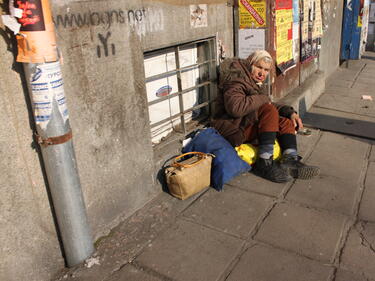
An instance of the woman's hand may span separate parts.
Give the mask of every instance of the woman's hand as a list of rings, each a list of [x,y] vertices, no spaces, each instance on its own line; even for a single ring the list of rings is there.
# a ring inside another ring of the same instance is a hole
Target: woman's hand
[[[301,119],[297,113],[293,113],[290,118],[293,122],[296,129],[296,131],[303,129],[303,124]]]

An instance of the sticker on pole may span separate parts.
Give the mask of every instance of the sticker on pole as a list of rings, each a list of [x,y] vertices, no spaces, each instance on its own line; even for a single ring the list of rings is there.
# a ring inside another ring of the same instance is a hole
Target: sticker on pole
[[[14,4],[14,8],[22,11],[22,16],[16,19],[20,25],[20,30],[17,36],[18,52],[17,61],[27,63],[40,63],[53,62],[58,60],[58,55],[56,45],[56,41],[49,0],[11,0]]]
[[[30,81],[32,95],[32,99],[34,111],[35,122],[44,130],[48,127],[47,126],[51,119],[53,102],[57,103],[59,112],[65,123],[69,119],[68,110],[67,108],[63,85],[63,80],[59,61],[54,63],[50,63],[37,66],[31,76]]]
[[[21,25],[21,31],[43,31],[45,30],[45,26],[42,7],[41,0],[26,0],[24,1],[18,0],[14,2],[14,7],[22,10],[22,14],[21,19],[20,17],[18,21]]]

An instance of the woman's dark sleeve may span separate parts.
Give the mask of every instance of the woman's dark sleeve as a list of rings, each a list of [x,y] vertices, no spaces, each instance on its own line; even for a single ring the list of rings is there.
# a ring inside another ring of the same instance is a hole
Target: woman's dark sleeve
[[[292,106],[285,105],[276,103],[273,103],[278,110],[280,116],[285,117],[290,119],[292,114],[295,113],[297,113]]]
[[[244,85],[240,83],[232,83],[224,88],[224,104],[226,112],[233,117],[236,118],[242,117],[252,112],[257,110],[262,105],[270,102],[269,96],[260,94],[252,95],[246,95]]]

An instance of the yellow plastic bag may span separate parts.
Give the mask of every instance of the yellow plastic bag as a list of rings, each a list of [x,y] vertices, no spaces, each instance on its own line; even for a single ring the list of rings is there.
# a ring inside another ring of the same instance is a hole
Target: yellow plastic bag
[[[251,144],[246,143],[239,146],[235,147],[235,151],[236,150],[239,157],[246,162],[251,165],[255,162],[257,158],[258,148]],[[275,141],[274,150],[274,160],[278,160],[281,156],[281,149],[277,140]]]

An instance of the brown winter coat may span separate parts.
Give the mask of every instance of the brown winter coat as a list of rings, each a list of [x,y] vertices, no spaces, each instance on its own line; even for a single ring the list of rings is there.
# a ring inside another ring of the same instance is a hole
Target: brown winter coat
[[[258,86],[253,79],[250,78],[251,70],[251,66],[248,60],[237,59],[232,62],[229,68],[231,72],[223,79],[221,79],[218,96],[216,100],[216,111],[211,125],[218,130],[221,135],[230,141],[233,146],[237,146],[243,143],[245,140],[243,133],[247,127],[257,122],[258,118],[258,110],[261,105],[271,102],[264,86]],[[280,116],[289,117],[294,111],[293,107],[274,104],[278,108]]]

